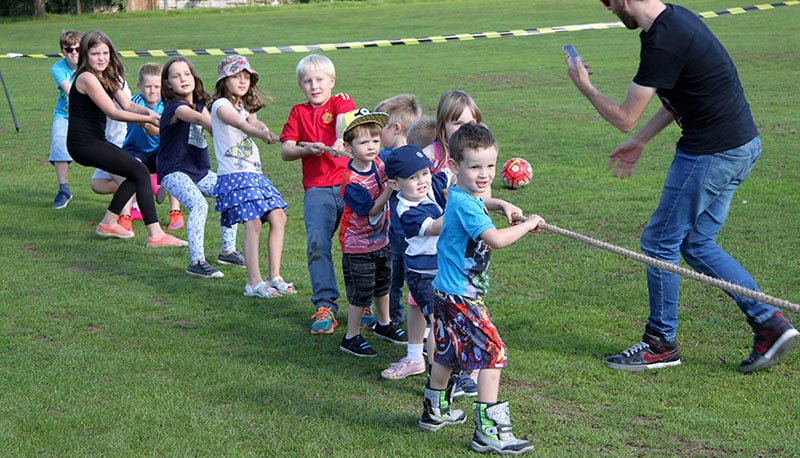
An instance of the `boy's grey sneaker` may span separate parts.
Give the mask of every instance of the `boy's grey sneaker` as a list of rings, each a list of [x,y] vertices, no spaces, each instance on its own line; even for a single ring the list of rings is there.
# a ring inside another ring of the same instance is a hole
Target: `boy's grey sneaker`
[[[59,190],[54,198],[54,202],[52,206],[53,209],[62,209],[66,207],[69,202],[72,198],[71,193]]]
[[[679,349],[676,342],[668,342],[662,337],[658,336],[653,332],[646,328],[641,341],[628,349],[616,355],[611,356],[606,359],[606,363],[607,367],[620,370],[637,371],[662,368],[681,364]]]
[[[470,397],[474,397],[478,395],[478,387],[476,382],[470,377],[469,373],[463,371],[458,374],[451,376],[451,380],[454,386],[453,393],[453,398]]]
[[[462,410],[450,408],[453,400],[453,381],[451,378],[445,390],[435,390],[430,387],[429,382],[425,384],[423,402],[423,412],[418,424],[419,428],[425,431],[434,432],[453,424],[459,424],[464,423],[466,419],[466,415]]]
[[[362,357],[373,357],[377,355],[377,353],[368,342],[364,340],[360,334],[348,340],[345,334],[342,339],[340,350],[355,356]]]
[[[381,338],[396,344],[400,344],[404,345],[408,343],[408,337],[404,330],[395,324],[390,322],[389,324],[384,326],[379,323],[375,324],[373,331],[374,335]]]
[[[508,402],[503,402],[491,404],[476,402],[474,404],[476,427],[471,444],[471,450],[478,452],[492,452],[502,455],[521,455],[531,451],[535,448],[529,441],[516,438],[513,434],[509,411]]]
[[[739,365],[739,370],[744,373],[767,369],[778,363],[786,353],[794,347],[800,339],[800,333],[784,318],[780,312],[776,312],[771,318],[762,323],[757,323],[751,319],[747,319],[754,332],[753,347],[750,355]]]
[[[239,251],[233,251],[229,253],[220,253],[217,259],[218,264],[230,265],[234,265],[238,266],[245,267],[245,261],[244,256]]]
[[[224,276],[224,274],[210,265],[207,261],[203,260],[197,263],[191,263],[186,269],[187,274],[199,277],[208,278],[220,278]]]

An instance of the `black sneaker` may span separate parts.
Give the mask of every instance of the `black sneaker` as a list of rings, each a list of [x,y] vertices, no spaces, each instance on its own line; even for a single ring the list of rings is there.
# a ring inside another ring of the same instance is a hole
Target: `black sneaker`
[[[375,324],[373,331],[374,335],[381,338],[396,344],[402,344],[404,345],[408,343],[408,337],[404,330],[395,324],[390,322],[389,324],[384,326],[379,323]]]
[[[220,253],[216,261],[220,264],[242,266],[240,267],[245,267],[245,261],[244,257],[241,252],[235,251],[226,254]]]
[[[462,371],[459,374],[451,376],[453,387],[453,398],[470,397],[478,396],[478,384],[471,378],[469,373]]]
[[[619,354],[607,358],[606,363],[607,367],[614,369],[633,371],[641,371],[679,365],[681,364],[678,346],[676,342],[669,342],[658,336],[651,333],[646,329],[641,341],[635,345]]]
[[[186,273],[190,275],[206,278],[220,278],[224,276],[224,274],[213,267],[204,260],[197,263],[191,263],[186,269]]]
[[[784,318],[780,312],[776,312],[772,317],[763,323],[756,323],[751,319],[747,319],[754,331],[753,348],[749,357],[742,361],[739,367],[740,372],[746,373],[770,368],[779,362],[785,354],[797,344],[800,339],[800,333]]]
[[[346,334],[342,339],[340,350],[355,356],[362,357],[375,357],[377,353],[366,340],[365,341],[361,335],[357,335],[351,339],[347,339]]]
[[[71,193],[59,190],[54,198],[54,202],[52,206],[53,209],[61,209],[65,208],[70,201],[71,201],[72,197]]]

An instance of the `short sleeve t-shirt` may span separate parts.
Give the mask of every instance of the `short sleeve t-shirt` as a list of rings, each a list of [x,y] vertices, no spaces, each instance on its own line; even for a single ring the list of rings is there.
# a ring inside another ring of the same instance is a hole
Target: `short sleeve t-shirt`
[[[495,227],[485,208],[483,199],[477,199],[456,186],[450,186],[448,193],[448,199],[442,227],[437,245],[438,257],[438,273],[433,282],[433,287],[443,293],[476,298],[485,296],[488,291],[488,268],[491,257],[491,248],[487,243],[480,239],[480,235],[487,230]]]
[[[178,119],[174,122],[170,122],[175,115],[176,110],[181,106],[191,106],[185,102],[177,101],[166,104],[160,123],[160,142],[157,159],[157,169],[159,181],[172,172],[182,172],[186,174],[196,183],[206,176],[210,168],[210,161],[208,149],[208,144],[204,135],[202,126],[185,122]],[[203,104],[198,103],[192,108],[201,113],[204,108]]]
[[[61,59],[51,66],[51,72],[58,90],[58,96],[54,111],[54,118],[61,118],[68,119],[69,95],[61,88],[60,84],[65,81],[72,83],[74,80],[74,76],[75,70],[69,67],[66,59]]]
[[[240,130],[220,119],[218,110],[223,107],[233,110],[241,119],[246,121],[250,115],[241,104],[235,107],[228,98],[219,98],[212,104],[211,115],[214,147],[218,167],[217,174],[221,175],[242,172],[262,173],[259,148],[253,139]]]
[[[333,96],[322,106],[314,107],[309,103],[295,105],[291,110],[280,137],[281,142],[291,141],[300,142],[321,142],[328,146],[332,146],[337,141],[336,130],[336,119],[338,115],[346,113],[356,109],[355,104],[351,98],[345,94],[338,94]],[[348,164],[348,159],[344,157],[334,157],[326,152],[318,156],[314,155],[302,157],[303,186],[305,190],[315,187],[328,187],[340,185],[342,181],[342,176]]]
[[[345,203],[340,225],[339,236],[342,252],[352,254],[373,252],[384,247],[389,244],[388,235],[389,223],[388,202],[377,216],[369,216],[369,212],[375,206],[375,201],[383,191],[385,178],[384,165],[380,159],[376,159],[371,170],[367,172],[359,172],[348,165],[344,173],[342,187],[340,192]]]
[[[693,154],[711,154],[740,146],[752,140],[758,133],[734,64],[725,49],[701,19],[683,7],[667,4],[665,9],[655,20],[649,30],[640,34],[641,45],[639,69],[633,80],[638,85],[655,88],[664,107],[669,110],[682,130],[682,135],[677,144],[682,151]]]
[[[438,268],[437,261],[437,247],[438,235],[425,235],[426,231],[435,220],[442,216],[445,203],[443,192],[447,185],[448,179],[444,171],[432,176],[432,185],[428,192],[427,198],[418,202],[411,202],[405,199],[402,193],[398,193],[396,209],[397,218],[391,220],[391,226],[398,227],[407,243],[407,247],[404,254],[404,267],[409,270],[420,273],[431,273],[435,274]]]
[[[159,144],[159,135],[152,136],[147,133],[146,130],[137,123],[127,123],[127,133],[124,140],[124,149],[129,152],[133,151],[149,155],[157,152]],[[162,114],[164,110],[164,104],[160,99],[154,107],[148,105],[141,94],[136,94],[131,99],[132,102],[152,110],[158,114]]]

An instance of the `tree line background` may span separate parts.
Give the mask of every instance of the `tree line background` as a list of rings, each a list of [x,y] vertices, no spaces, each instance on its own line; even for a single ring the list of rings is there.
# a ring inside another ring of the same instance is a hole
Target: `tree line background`
[[[128,4],[128,0],[29,0],[25,1],[13,0],[0,0],[0,16],[40,16],[46,14],[80,14],[89,12],[106,11],[126,11]]]

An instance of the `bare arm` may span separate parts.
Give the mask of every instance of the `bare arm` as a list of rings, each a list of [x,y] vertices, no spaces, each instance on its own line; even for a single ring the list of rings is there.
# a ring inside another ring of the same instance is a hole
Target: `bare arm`
[[[484,197],[484,204],[487,210],[501,213],[506,217],[508,225],[515,223],[514,219],[515,215],[522,215],[523,211],[518,207],[502,199],[490,197]]]
[[[567,58],[567,73],[580,92],[588,99],[603,118],[623,132],[629,132],[634,129],[639,122],[648,104],[655,93],[656,89],[631,83],[625,100],[620,103],[606,96],[594,87],[589,77],[589,73],[581,57],[575,59]]]
[[[59,87],[63,90],[65,94],[69,95],[72,85],[69,79],[65,79],[59,83]]]
[[[260,139],[267,143],[272,143],[273,135],[265,125],[256,119],[254,124],[248,119],[254,115],[250,114],[247,121],[240,117],[233,108],[226,105],[216,109],[217,116],[224,122],[241,131],[249,136]]]
[[[173,123],[178,119],[187,123],[200,125],[209,132],[211,131],[211,119],[210,114],[206,108],[204,107],[202,112],[199,112],[187,105],[181,105],[175,110],[175,114],[171,121]]]
[[[267,143],[270,144],[279,142],[279,136],[269,130],[269,128],[261,121],[257,117],[257,113],[251,113],[248,117],[247,122],[253,126],[260,131],[266,131],[268,134],[268,140],[263,140]]]
[[[309,155],[319,155],[325,152],[325,145],[322,143],[305,143],[301,146],[298,145],[296,141],[288,140],[281,145],[281,156],[284,161],[292,161],[297,160]]]
[[[647,142],[673,122],[673,116],[666,108],[662,107],[641,129],[639,129],[635,134],[625,141],[621,143],[613,150],[609,156],[610,159],[606,167],[607,170],[614,168],[613,175],[622,179],[630,176],[633,172],[636,163],[640,157]]]
[[[429,236],[435,236],[440,234],[443,223],[444,217],[443,215],[438,218],[432,221],[432,222],[425,230],[424,235]]]
[[[491,247],[495,249],[503,248],[509,246],[521,238],[529,232],[538,232],[538,228],[539,224],[544,222],[544,219],[539,216],[534,214],[527,217],[524,222],[500,229],[495,228],[489,229],[480,234],[480,238],[484,241]]]
[[[389,198],[393,192],[393,189],[387,185],[384,187],[383,191],[375,200],[373,207],[368,214],[370,216],[375,216],[379,214],[384,210]]]
[[[121,93],[124,97],[120,97],[123,103],[118,107],[105,91],[97,77],[89,72],[84,72],[79,75],[74,84],[76,88],[79,92],[88,96],[106,116],[117,121],[128,122],[144,122],[158,125],[160,117],[159,115],[143,107],[144,113],[139,110],[130,111],[122,107],[133,105],[121,90],[114,94],[117,99],[117,93]],[[127,98],[127,104],[123,105],[125,102]]]

